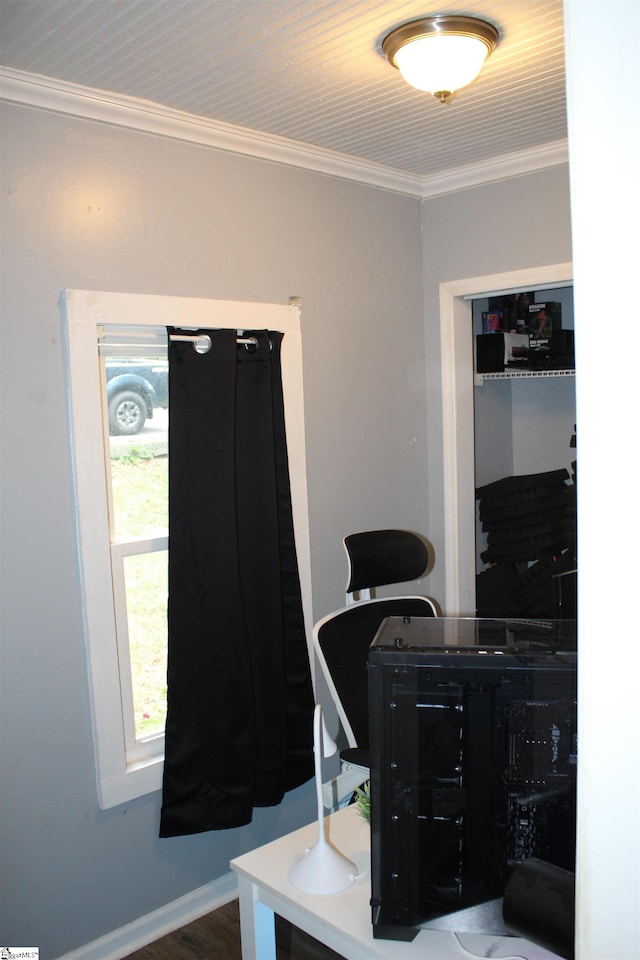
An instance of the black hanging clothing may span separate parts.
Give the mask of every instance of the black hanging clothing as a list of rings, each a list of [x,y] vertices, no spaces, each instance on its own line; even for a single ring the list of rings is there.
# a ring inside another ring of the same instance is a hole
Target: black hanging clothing
[[[169,587],[168,614],[168,703],[160,837],[166,837],[239,826],[251,821],[253,808],[278,804],[286,792],[313,777],[313,694],[300,591],[291,504],[280,363],[281,333],[245,330],[242,338],[256,338],[256,346],[237,343],[236,330],[201,330],[213,341],[208,353],[198,354],[191,343],[169,341]]]

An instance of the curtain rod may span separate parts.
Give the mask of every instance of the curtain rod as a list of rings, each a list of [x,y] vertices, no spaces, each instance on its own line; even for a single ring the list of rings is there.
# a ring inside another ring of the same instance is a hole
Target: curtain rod
[[[212,345],[211,338],[207,335],[184,335],[170,334],[169,339],[173,341],[192,342],[194,350],[198,353],[202,354],[206,353],[210,350]],[[239,344],[243,344],[246,346],[258,346],[258,340],[254,337],[246,337],[238,336],[235,341]]]

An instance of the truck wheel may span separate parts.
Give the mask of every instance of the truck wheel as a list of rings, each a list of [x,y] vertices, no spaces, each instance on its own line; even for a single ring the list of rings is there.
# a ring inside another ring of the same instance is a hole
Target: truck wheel
[[[137,393],[130,391],[123,391],[112,398],[109,404],[109,430],[111,435],[135,435],[141,431],[146,420],[147,411],[144,399]]]

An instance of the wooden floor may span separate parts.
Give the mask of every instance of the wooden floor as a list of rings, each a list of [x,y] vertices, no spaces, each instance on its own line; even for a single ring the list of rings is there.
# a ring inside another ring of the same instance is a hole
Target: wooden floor
[[[230,903],[129,955],[125,960],[242,960],[240,934],[238,900]],[[277,960],[342,960],[339,955],[279,917],[276,917]],[[243,960],[262,960],[258,957]]]

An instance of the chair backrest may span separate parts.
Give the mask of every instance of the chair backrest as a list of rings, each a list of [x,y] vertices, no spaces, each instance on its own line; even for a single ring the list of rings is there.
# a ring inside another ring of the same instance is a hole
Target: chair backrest
[[[368,650],[382,622],[389,616],[432,617],[437,616],[436,608],[429,598],[417,596],[407,596],[363,601],[349,605],[326,616],[315,625],[313,632],[315,650],[350,747],[368,748],[368,677],[367,672]]]
[[[400,583],[418,579],[424,574],[429,564],[429,553],[424,540],[414,533],[404,530],[387,529],[362,532],[349,535],[344,538],[344,545],[347,555],[349,568],[346,590],[346,604],[372,599],[377,586]]]

